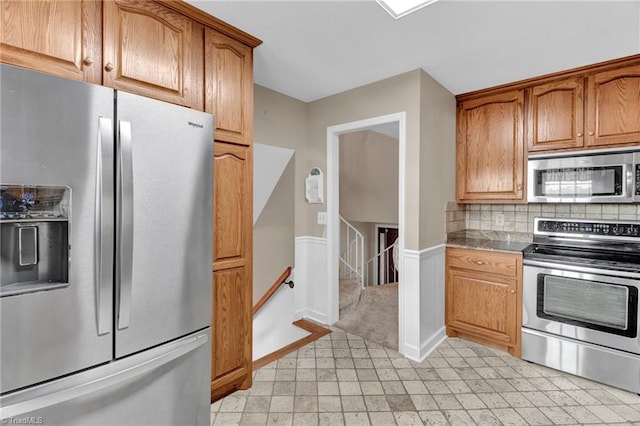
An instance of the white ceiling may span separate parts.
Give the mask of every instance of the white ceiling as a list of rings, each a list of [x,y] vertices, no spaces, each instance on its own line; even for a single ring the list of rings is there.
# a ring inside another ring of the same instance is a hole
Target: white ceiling
[[[605,1],[441,0],[396,21],[373,0],[347,1],[250,1],[186,0],[191,4],[261,39],[263,43],[254,52],[254,79],[257,84],[306,102],[311,101],[419,68],[423,69],[454,94],[458,94],[602,61],[640,53],[640,0]]]

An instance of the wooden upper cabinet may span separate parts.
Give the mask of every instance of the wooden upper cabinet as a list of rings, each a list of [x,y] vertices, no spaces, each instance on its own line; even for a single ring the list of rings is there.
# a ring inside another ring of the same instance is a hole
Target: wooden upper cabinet
[[[584,77],[577,77],[559,81],[535,86],[527,90],[528,99],[527,104],[527,140],[529,152],[570,148],[581,148],[584,144]]]
[[[524,193],[524,164],[523,105],[524,95],[522,89],[459,102],[457,114],[457,201],[462,202],[523,201]]]
[[[250,145],[252,141],[253,117],[253,69],[252,48],[220,33],[208,28],[205,31],[205,111],[214,115],[215,119],[215,127],[214,136],[216,140],[246,145]]]
[[[588,116],[587,127],[588,133],[587,146],[598,147],[630,143],[640,144],[640,65],[635,65],[593,74],[588,77]]]
[[[3,0],[0,4],[1,15],[0,32],[0,62],[11,64],[68,78],[101,84],[102,11],[100,2],[88,0],[77,1],[35,0]]]
[[[103,79],[104,85],[125,91],[197,109],[203,110],[203,36],[204,27],[191,19],[154,2],[133,0],[104,1],[104,52]]]

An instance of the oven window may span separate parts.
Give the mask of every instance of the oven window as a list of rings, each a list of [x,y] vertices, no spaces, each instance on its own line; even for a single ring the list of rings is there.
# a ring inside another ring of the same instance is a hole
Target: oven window
[[[629,337],[637,337],[638,288],[596,281],[583,280],[559,276],[539,274],[538,279],[538,289],[537,312],[539,317],[550,319],[560,322],[598,330]]]
[[[616,166],[575,168],[549,169],[536,171],[536,195],[538,196],[561,197],[559,196],[572,197],[611,196],[619,196],[623,195],[623,165]]]

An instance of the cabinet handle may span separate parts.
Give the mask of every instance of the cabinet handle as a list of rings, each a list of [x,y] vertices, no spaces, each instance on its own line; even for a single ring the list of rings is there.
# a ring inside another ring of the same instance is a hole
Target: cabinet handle
[[[510,292],[513,296],[514,295],[516,294],[516,290],[515,289],[511,289]]]
[[[577,137],[581,137],[584,135],[581,133],[577,133]]]
[[[109,63],[106,64],[104,69],[108,72],[112,71],[114,68],[113,64],[109,62]]]
[[[483,261],[475,259],[472,259],[472,262],[477,265],[486,265],[487,263]]]
[[[92,57],[88,56],[82,61],[86,65],[92,65],[94,63],[94,59]]]
[[[591,131],[587,133],[591,136],[595,135],[594,134],[594,133],[595,132]]]
[[[523,187],[522,183],[521,185],[520,183],[517,187],[518,192],[519,191],[522,191]]]

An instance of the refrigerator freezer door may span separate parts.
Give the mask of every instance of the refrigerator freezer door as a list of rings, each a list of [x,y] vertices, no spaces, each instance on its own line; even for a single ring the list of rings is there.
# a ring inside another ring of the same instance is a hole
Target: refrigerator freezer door
[[[60,425],[68,426],[103,425],[190,425],[199,426],[210,425],[210,343],[210,331],[208,329],[198,333],[121,360],[4,397],[0,399],[0,417],[3,423],[15,424],[29,420],[31,424]]]
[[[116,269],[116,357],[121,357],[185,335],[208,326],[211,320],[212,197],[213,117],[208,114],[122,92],[117,92],[118,140],[117,215],[118,219]]]
[[[112,357],[113,289],[112,279],[113,259],[113,130],[113,91],[107,88],[60,78],[6,65],[0,65],[1,106],[0,115],[0,185],[39,188],[40,194],[13,194],[3,191],[3,200],[24,197],[33,208],[33,212],[51,202],[46,192],[67,191],[69,207],[63,219],[50,217],[9,219],[3,214],[0,220],[0,240],[20,242],[20,238],[7,238],[13,229],[37,227],[38,231],[21,236],[37,238],[31,256],[13,256],[11,244],[2,244],[0,256],[0,282],[13,290],[0,299],[0,392],[6,392],[109,361]],[[40,275],[44,269],[56,270],[43,256],[47,254],[50,261],[62,262],[61,269],[69,272],[52,285],[44,278],[35,282],[29,280]]]

